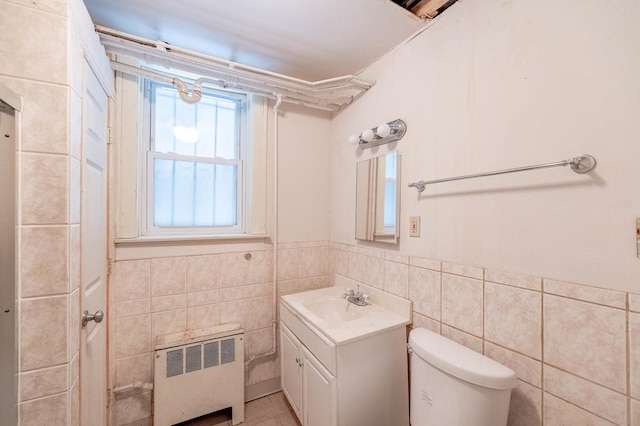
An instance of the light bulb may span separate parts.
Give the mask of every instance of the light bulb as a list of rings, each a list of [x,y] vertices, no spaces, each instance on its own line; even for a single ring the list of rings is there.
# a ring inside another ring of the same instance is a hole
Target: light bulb
[[[376,134],[381,138],[385,138],[390,135],[391,131],[390,125],[386,123],[382,123],[384,124],[379,125],[376,130]]]
[[[368,129],[364,131],[363,131],[361,135],[362,140],[366,141],[364,142],[369,142],[373,140],[375,135],[373,130],[372,129]]]
[[[358,145],[360,141],[360,136],[356,134],[352,135],[351,135],[348,140],[351,145]]]

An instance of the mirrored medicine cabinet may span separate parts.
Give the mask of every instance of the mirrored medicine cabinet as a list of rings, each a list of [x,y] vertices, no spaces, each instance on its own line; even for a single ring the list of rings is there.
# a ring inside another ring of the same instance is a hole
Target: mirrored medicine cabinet
[[[399,188],[400,156],[395,151],[387,154],[357,163],[356,178],[356,226],[355,239],[362,240],[397,244],[399,235],[399,201],[400,193]]]

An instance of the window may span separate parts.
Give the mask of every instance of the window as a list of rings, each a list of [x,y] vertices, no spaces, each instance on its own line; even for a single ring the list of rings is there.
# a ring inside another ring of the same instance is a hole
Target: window
[[[146,157],[146,200],[143,207],[146,211],[146,234],[176,234],[239,233],[244,232],[243,217],[244,192],[243,183],[245,162],[244,139],[246,132],[246,95],[212,90],[203,90],[201,101],[194,104],[189,104],[181,100],[175,87],[152,81],[146,81],[146,116],[148,120],[148,139]]]

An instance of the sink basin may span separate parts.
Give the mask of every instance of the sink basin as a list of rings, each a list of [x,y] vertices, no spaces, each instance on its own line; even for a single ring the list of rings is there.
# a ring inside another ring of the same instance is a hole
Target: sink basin
[[[303,302],[303,306],[313,314],[325,321],[332,322],[346,322],[361,318],[367,315],[371,309],[371,305],[365,306],[358,306],[340,297],[334,296],[318,300],[310,300],[306,302]]]
[[[337,345],[345,344],[378,333],[411,323],[411,301],[336,274],[334,286],[285,295],[281,296],[282,306],[295,317],[303,320],[308,327],[312,328],[314,333]],[[342,298],[346,288],[355,288],[359,285],[362,292],[370,295],[369,304],[365,306],[358,306]]]

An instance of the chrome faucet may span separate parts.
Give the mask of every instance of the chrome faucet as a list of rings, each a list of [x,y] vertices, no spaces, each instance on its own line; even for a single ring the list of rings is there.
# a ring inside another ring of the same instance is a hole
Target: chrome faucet
[[[359,284],[356,291],[350,288],[345,289],[347,292],[342,295],[342,298],[347,299],[347,301],[352,303],[358,306],[366,306],[369,295],[363,293],[359,291]]]

